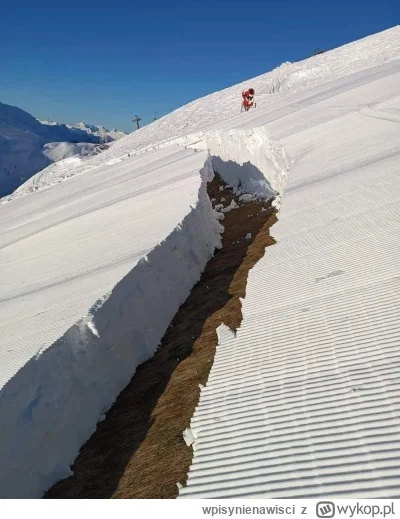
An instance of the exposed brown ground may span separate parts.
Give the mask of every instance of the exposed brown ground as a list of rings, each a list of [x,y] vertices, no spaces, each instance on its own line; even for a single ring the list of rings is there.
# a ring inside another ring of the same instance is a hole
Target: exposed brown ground
[[[45,497],[50,498],[174,498],[178,495],[177,482],[184,483],[192,458],[192,450],[183,441],[182,432],[188,427],[199,397],[199,384],[206,384],[214,356],[217,343],[216,329],[222,322],[234,329],[238,328],[242,319],[240,297],[244,297],[248,272],[264,254],[265,247],[275,243],[268,230],[276,221],[275,211],[266,202],[249,202],[225,214],[223,246],[209,262],[201,278],[175,316],[154,357],[139,366],[131,382],[122,393],[94,434],[83,447],[72,469],[75,475],[51,488]],[[208,186],[209,197],[216,199],[214,205],[225,197],[224,206],[228,206],[234,195],[217,176]],[[253,235],[249,241],[244,238],[249,231]]]

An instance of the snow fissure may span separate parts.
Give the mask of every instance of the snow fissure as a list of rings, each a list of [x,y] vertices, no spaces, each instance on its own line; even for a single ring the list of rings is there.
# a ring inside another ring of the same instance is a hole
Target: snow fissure
[[[269,234],[269,226],[274,223],[272,201],[253,197],[244,200],[216,174],[211,171],[209,160],[203,176],[208,179],[207,191],[217,216],[223,216],[222,248],[208,262],[200,279],[171,322],[155,355],[142,365],[108,415],[103,425],[88,442],[74,465],[74,476],[55,485],[46,497],[99,498],[117,497],[132,498],[175,498],[180,484],[175,483],[185,481],[189,465],[187,448],[181,439],[184,424],[188,424],[197,404],[198,392],[206,383],[217,341],[217,331],[222,321],[235,329],[242,321],[241,300],[245,293],[248,271],[264,253],[265,247],[274,243]],[[112,451],[114,470],[96,461],[110,455]],[[193,440],[189,429],[184,432],[183,439],[189,446]],[[150,456],[154,462],[150,465],[142,462]],[[146,395],[141,400],[137,395]],[[127,445],[121,450],[118,445]]]
[[[175,313],[188,296],[215,250],[221,246],[222,221],[225,213],[214,210],[205,187],[214,177],[213,167],[217,164],[221,171],[221,177],[229,181],[233,188],[252,191],[255,195],[269,199],[272,193],[270,180],[254,164],[259,164],[275,182],[279,175],[285,175],[284,154],[280,155],[268,138],[262,143],[259,132],[224,134],[220,132],[207,138],[209,156],[200,172],[201,180],[196,204],[190,206],[189,212],[164,241],[151,250],[106,294],[97,301],[86,316],[78,321],[48,348],[38,347],[38,353],[27,362],[2,389],[0,396],[0,415],[8,417],[2,424],[2,437],[10,448],[0,454],[0,466],[9,469],[0,474],[2,497],[38,497],[55,482],[70,475],[70,467],[84,442],[92,435],[101,416],[107,411],[123,388],[128,384],[137,366],[153,355]],[[254,151],[268,150],[269,162],[263,161]],[[239,142],[246,137],[248,146],[238,147]],[[235,203],[225,209],[233,210]]]

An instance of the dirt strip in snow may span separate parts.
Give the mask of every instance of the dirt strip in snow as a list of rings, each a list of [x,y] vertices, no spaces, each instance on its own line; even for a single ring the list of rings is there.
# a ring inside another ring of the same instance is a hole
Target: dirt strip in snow
[[[131,382],[121,394],[93,435],[83,447],[72,469],[74,475],[58,483],[47,492],[45,498],[175,498],[178,494],[177,482],[184,484],[192,458],[192,449],[184,443],[182,432],[188,427],[199,397],[199,384],[206,384],[213,360],[217,343],[216,329],[222,322],[234,330],[240,326],[242,318],[240,298],[245,296],[248,272],[264,254],[265,248],[275,243],[268,230],[276,221],[276,212],[270,202],[260,201],[240,202],[217,174],[208,185],[208,192],[215,208],[220,204],[227,208],[234,199],[239,207],[224,213],[223,246],[209,262],[201,278],[175,316],[154,356],[139,366]]]

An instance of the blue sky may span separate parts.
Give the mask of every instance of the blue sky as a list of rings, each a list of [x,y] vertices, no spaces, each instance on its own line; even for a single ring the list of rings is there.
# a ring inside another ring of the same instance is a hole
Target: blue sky
[[[67,7],[53,7],[57,2],[30,2],[0,1],[0,101],[21,107],[37,117],[66,122],[84,121],[130,131],[133,127],[131,121],[134,114],[139,114],[148,123],[157,111],[160,116],[196,98],[266,72],[286,61],[296,61],[309,56],[317,48],[330,49],[399,24],[400,2],[393,0],[370,1],[366,0],[246,0],[190,0],[169,2],[165,0],[92,2],[97,7],[85,7],[86,2],[70,1]]]

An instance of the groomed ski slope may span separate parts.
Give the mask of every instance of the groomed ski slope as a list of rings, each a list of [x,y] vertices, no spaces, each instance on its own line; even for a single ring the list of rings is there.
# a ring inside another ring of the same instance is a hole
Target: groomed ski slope
[[[242,308],[243,322],[236,335],[223,324],[219,329],[219,343],[209,379],[185,436],[193,441],[194,455],[187,484],[180,492],[181,498],[400,498],[400,285],[399,281],[400,233],[400,60],[331,83],[329,88],[314,89],[303,102],[300,96],[288,96],[272,114],[265,113],[256,122],[268,120],[273,135],[280,138],[294,161],[278,220],[271,233],[277,241],[250,272]]]
[[[172,113],[128,136],[113,143],[111,148],[89,161],[70,160],[63,168],[60,163],[53,165],[34,176],[5,200],[11,200],[36,190],[59,182],[69,177],[107,163],[112,164],[126,159],[134,153],[142,153],[163,146],[168,146],[175,143],[183,145],[197,136],[201,138],[203,132],[221,127],[223,123],[227,128],[250,127],[254,124],[264,124],[274,120],[274,110],[279,108],[280,102],[289,93],[299,92],[304,105],[308,103],[310,109],[318,120],[318,110],[313,109],[313,99],[307,100],[308,96],[307,92],[340,78],[347,78],[351,82],[351,75],[399,59],[400,30],[398,26],[391,29],[297,63],[285,63],[276,69],[260,76],[196,100],[180,108]],[[258,105],[253,114],[240,114],[241,91],[250,84],[255,88]],[[330,97],[329,89],[322,88],[320,95]],[[268,115],[265,119],[262,108],[268,111]],[[257,115],[261,115],[261,122],[253,118]],[[51,170],[58,165],[56,172]]]
[[[396,173],[398,169],[400,53],[400,31],[398,27],[304,62],[288,64],[251,82],[259,94],[257,110],[238,115],[241,85],[196,101],[142,130],[119,141],[101,155],[84,163],[70,160],[36,176],[0,204],[0,288],[1,364],[0,423],[2,443],[0,454],[0,497],[39,497],[52,483],[66,476],[79,449],[134,372],[136,365],[153,354],[172,316],[188,294],[220,240],[221,227],[207,197],[204,184],[212,175],[207,149],[211,151],[213,167],[234,186],[247,181],[246,189],[266,196],[284,191],[288,162],[283,148],[268,139],[264,126],[284,145],[294,162],[279,222],[272,232],[278,242],[252,272],[243,309],[244,321],[236,339],[224,328],[209,384],[203,393],[191,427],[197,436],[195,455],[188,486],[181,495],[195,496],[227,493],[225,488],[255,487],[253,467],[260,475],[259,448],[268,453],[269,409],[263,400],[268,383],[270,364],[286,328],[305,321],[319,344],[326,335],[318,309],[290,320],[293,305],[329,304],[323,299],[347,292],[349,302],[361,297],[357,291],[378,285],[382,291],[392,277],[396,248],[382,241],[383,234],[396,238]],[[377,241],[368,254],[368,276],[360,275],[364,249],[357,248],[363,233]],[[227,457],[243,462],[249,456],[249,472],[232,485],[229,480],[238,470],[227,461]],[[350,320],[347,330],[358,352],[364,347],[357,323]],[[247,414],[235,415],[235,391],[246,395]],[[295,366],[302,359],[318,373],[325,365],[311,362],[299,345]],[[394,429],[399,428],[396,403],[390,402]],[[265,292],[275,296],[274,305],[263,306]],[[395,297],[387,305],[399,309],[393,285],[387,290]],[[242,370],[230,364],[231,355],[239,355]],[[341,326],[328,329],[333,342],[337,331]],[[273,352],[269,348],[271,332],[275,330]],[[264,425],[255,433],[250,433],[260,419]],[[384,185],[390,197],[378,198]],[[384,307],[378,319],[386,327]],[[397,328],[386,334],[393,343]],[[261,475],[264,493],[269,477]],[[328,379],[328,386],[336,386],[334,376]],[[244,341],[240,343],[242,330],[247,330]],[[373,227],[361,225],[362,217]],[[300,444],[283,445],[291,450]],[[275,379],[283,388],[285,379]],[[342,303],[347,317],[349,307]],[[227,417],[219,428],[220,417]]]

